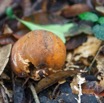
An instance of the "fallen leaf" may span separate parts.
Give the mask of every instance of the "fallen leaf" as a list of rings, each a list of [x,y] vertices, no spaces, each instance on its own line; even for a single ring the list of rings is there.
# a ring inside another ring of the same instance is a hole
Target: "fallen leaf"
[[[101,40],[97,39],[97,38],[92,36],[88,36],[87,41],[86,42],[82,44],[83,45],[79,47],[74,50],[74,55],[76,55],[74,58],[75,61],[79,60],[81,58],[88,58],[90,56],[95,56],[96,52],[97,52],[99,47],[100,47],[101,43]]]
[[[35,87],[35,88],[37,92],[38,93],[44,89],[45,89],[50,86],[58,82],[59,81],[69,77],[69,76],[73,76],[77,74],[79,71],[77,70],[66,70],[68,71],[63,71],[55,73],[51,75],[46,78],[44,78],[37,83]]]
[[[68,33],[65,34],[66,38],[68,36],[73,36],[71,37],[78,35],[82,34],[80,33],[89,34],[93,34],[92,29],[93,28],[89,25],[82,23],[80,24],[76,24],[72,27],[70,28]]]
[[[7,45],[0,48],[0,76],[2,74],[9,60],[9,58],[11,50],[12,45],[10,44]]]
[[[98,23],[103,24],[104,24],[104,17],[101,17],[98,19]]]
[[[97,66],[98,72],[103,73],[104,75],[104,55],[98,55],[96,58]]]
[[[82,43],[86,42],[87,38],[88,37],[84,34],[76,36],[70,38],[66,44],[66,49],[68,50],[72,50],[80,46],[81,44],[82,46]]]
[[[88,5],[84,4],[75,4],[71,6],[70,6],[67,8],[63,9],[61,15],[67,18],[70,17],[76,16],[81,13],[88,11],[90,11],[90,9]]]
[[[83,13],[79,15],[78,15],[81,20],[91,21],[94,22],[98,21],[98,17],[97,14],[90,12],[85,12]]]
[[[83,90],[83,93],[86,94],[96,94],[96,95],[101,97],[102,96],[103,98],[104,94],[104,80],[101,81],[103,82],[98,83],[100,82],[94,81],[88,81],[82,86]],[[102,84],[103,84],[103,85],[102,86]]]
[[[11,35],[13,32],[8,25],[4,25],[3,35]]]
[[[11,35],[13,35],[13,37],[15,37],[17,39],[19,39],[23,36],[29,32],[29,30],[25,29],[21,29],[23,30],[19,30]]]
[[[94,26],[92,30],[94,35],[95,35],[95,37],[101,40],[104,40],[104,24],[100,25],[98,24]]]
[[[11,36],[4,36],[0,37],[0,45],[1,45],[14,44],[16,40],[13,36],[9,35]]]
[[[95,7],[96,11],[98,11],[100,14],[104,15],[104,6],[97,6]]]
[[[61,16],[49,14],[49,13],[41,11],[42,12],[33,13],[32,15],[28,16],[22,18],[22,20],[30,22],[37,24],[43,25],[56,24],[63,24],[69,21],[67,20]],[[19,28],[24,29],[24,25],[20,23],[19,26]]]

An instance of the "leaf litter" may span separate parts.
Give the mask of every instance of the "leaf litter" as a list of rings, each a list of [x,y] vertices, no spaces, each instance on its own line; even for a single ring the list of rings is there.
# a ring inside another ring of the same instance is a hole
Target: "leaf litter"
[[[103,18],[103,5],[96,0],[92,2],[89,0],[89,2],[72,0],[60,1],[53,1],[51,2],[46,0],[41,2],[41,0],[36,4],[37,8],[35,5],[35,10],[33,10],[34,5],[31,5],[36,3],[32,0],[31,2],[27,0],[29,4],[26,8],[22,6],[23,9],[19,8],[18,10],[18,5],[14,6],[10,4],[12,8],[3,13],[3,17],[6,18],[7,22],[3,19],[6,22],[2,22],[6,25],[2,29],[0,33],[0,68],[1,82],[4,84],[0,86],[1,93],[0,97],[2,97],[0,100],[6,103],[10,103],[10,99],[13,94],[15,98],[11,99],[11,102],[21,102],[25,103],[26,100],[29,103],[34,103],[34,101],[43,103],[57,103],[55,102],[64,103],[89,103],[89,102],[93,103],[97,103],[104,102],[101,98],[104,96],[104,69],[103,71],[104,65],[104,50],[100,49],[104,44],[103,39],[104,41],[103,34],[103,26],[104,22]],[[39,81],[34,81],[28,78],[21,78],[16,75],[11,71],[11,67],[10,65],[11,61],[9,59],[11,53],[12,45],[8,43],[14,44],[18,39],[25,35],[25,31],[27,32],[31,30],[35,30],[37,29],[42,29],[51,31],[58,35],[62,39],[66,46],[67,55],[65,64],[60,72],[53,74],[48,77],[46,77]],[[11,27],[9,23],[10,21],[15,21],[14,27],[16,27],[14,31]],[[26,17],[26,10],[35,11],[30,13],[31,16]],[[29,28],[29,29],[22,27],[17,24],[21,22],[25,26]],[[85,81],[79,85],[79,79],[82,80],[81,78],[85,78]],[[52,9],[54,5],[58,5],[61,3],[60,7],[55,7],[58,9]],[[31,88],[30,83],[32,84],[37,93]],[[79,72],[81,77],[82,75],[84,76],[79,78],[77,75]],[[99,10],[98,5],[102,6]],[[11,17],[15,14],[16,18]],[[8,14],[9,18],[6,16],[4,14]],[[54,99],[51,97],[54,93]],[[9,85],[13,86],[13,90]],[[18,0],[19,5],[20,7],[20,1]],[[11,12],[12,9],[15,12]],[[38,101],[37,101],[37,97],[39,97]],[[21,16],[18,12],[22,14]],[[12,92],[10,97],[10,92]],[[5,101],[4,98],[7,98]],[[45,19],[42,18],[45,17]],[[54,88],[57,87],[57,89]]]

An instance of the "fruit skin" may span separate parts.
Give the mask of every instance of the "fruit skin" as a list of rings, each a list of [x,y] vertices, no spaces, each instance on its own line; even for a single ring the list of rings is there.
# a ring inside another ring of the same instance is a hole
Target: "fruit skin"
[[[29,76],[35,80],[37,78],[36,76],[37,74],[35,73],[39,73],[40,70],[43,74],[49,75],[55,72],[62,70],[62,65],[63,67],[66,57],[66,48],[64,44],[60,38],[55,35],[51,32],[43,30],[36,30],[28,33],[24,36],[19,39],[14,45],[12,49],[11,58],[11,65],[13,70],[18,76],[23,77]],[[29,64],[32,63],[34,66],[34,68],[29,68]]]

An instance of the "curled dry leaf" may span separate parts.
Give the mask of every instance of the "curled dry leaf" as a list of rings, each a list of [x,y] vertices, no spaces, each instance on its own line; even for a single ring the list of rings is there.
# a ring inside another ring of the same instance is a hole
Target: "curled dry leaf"
[[[10,44],[5,46],[4,46],[0,48],[0,75],[1,75],[5,68],[8,62],[11,50],[12,45]]]
[[[90,11],[90,9],[88,5],[84,4],[77,4],[70,6],[67,8],[63,9],[61,15],[67,18],[70,17],[76,16],[81,13],[85,12]]]
[[[87,42],[83,43],[82,46],[81,46],[74,50],[74,55],[76,55],[74,59],[76,61],[80,59],[81,58],[88,58],[90,56],[95,56],[96,52],[97,52],[99,47],[100,47],[101,43],[101,40],[97,39],[97,38],[92,36],[88,36]]]

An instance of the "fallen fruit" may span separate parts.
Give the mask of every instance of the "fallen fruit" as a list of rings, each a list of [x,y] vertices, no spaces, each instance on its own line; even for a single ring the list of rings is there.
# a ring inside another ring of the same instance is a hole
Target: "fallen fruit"
[[[62,70],[62,65],[63,67],[66,57],[66,49],[64,44],[60,38],[55,35],[51,32],[43,30],[36,30],[28,33],[24,36],[19,39],[14,45],[12,49],[11,58],[11,63],[13,71],[20,77],[25,77],[29,76],[29,77],[34,79],[35,80],[39,80],[43,77],[50,75],[61,70]]]

